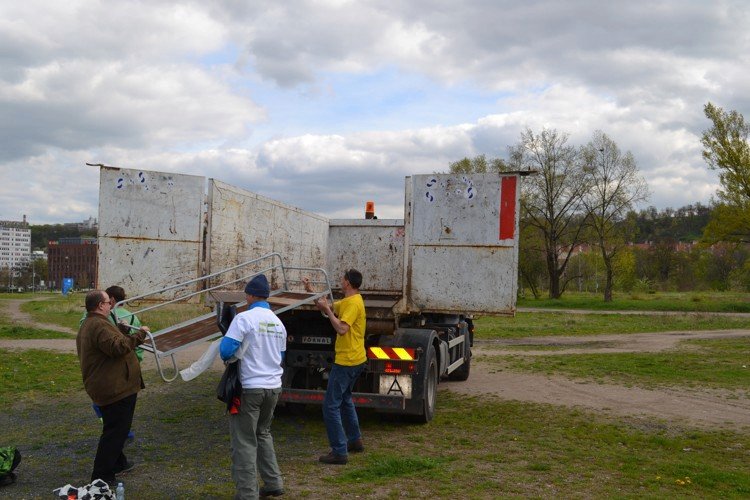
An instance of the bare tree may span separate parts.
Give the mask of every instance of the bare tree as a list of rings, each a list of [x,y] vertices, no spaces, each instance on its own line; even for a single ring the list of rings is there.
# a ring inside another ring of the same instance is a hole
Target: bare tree
[[[508,166],[504,160],[499,158],[492,158],[488,160],[484,154],[471,158],[466,157],[458,161],[450,163],[449,168],[451,173],[476,173],[499,172],[503,172],[508,170]]]
[[[560,298],[568,282],[577,277],[572,276],[561,282],[574,248],[581,238],[583,225],[583,197],[588,188],[587,180],[580,163],[577,149],[567,144],[567,135],[548,128],[537,134],[527,128],[521,135],[520,141],[514,146],[509,147],[511,168],[537,171],[539,175],[529,176],[524,184],[524,191],[521,201],[521,214],[522,224],[527,225],[540,233],[543,247],[539,249],[544,254],[549,280],[549,298]]]
[[[583,200],[589,215],[589,221],[605,264],[606,280],[604,290],[604,299],[606,303],[612,300],[613,272],[613,260],[618,251],[624,246],[627,232],[624,226],[625,217],[635,204],[648,200],[649,192],[645,179],[640,175],[635,159],[629,151],[623,154],[615,142],[601,131],[596,131],[592,139],[581,151],[586,175],[590,179],[588,192]]]

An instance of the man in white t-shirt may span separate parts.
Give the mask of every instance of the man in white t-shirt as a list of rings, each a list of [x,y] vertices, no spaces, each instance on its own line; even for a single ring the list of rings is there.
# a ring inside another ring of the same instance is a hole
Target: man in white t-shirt
[[[246,499],[284,495],[283,484],[270,430],[274,410],[281,392],[283,368],[282,363],[286,345],[286,329],[279,319],[272,311],[266,299],[271,291],[266,276],[260,274],[248,282],[245,289],[249,308],[235,317],[220,344],[220,355],[225,362],[238,354],[240,365],[239,373],[242,386],[242,392],[239,412],[230,415],[230,424],[232,476],[237,488],[235,499]],[[265,484],[258,490],[258,474]]]

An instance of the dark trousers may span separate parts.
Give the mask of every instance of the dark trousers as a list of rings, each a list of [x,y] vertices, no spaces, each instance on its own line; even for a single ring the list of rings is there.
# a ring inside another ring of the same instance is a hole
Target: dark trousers
[[[124,468],[127,462],[123,450],[132,422],[136,404],[137,393],[100,408],[103,420],[103,428],[99,441],[92,474],[91,480],[101,479],[109,483],[115,483],[115,474]]]

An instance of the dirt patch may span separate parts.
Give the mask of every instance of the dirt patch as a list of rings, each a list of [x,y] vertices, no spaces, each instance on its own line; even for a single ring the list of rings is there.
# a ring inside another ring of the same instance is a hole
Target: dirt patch
[[[498,369],[486,363],[473,363],[470,380],[464,383],[447,383],[447,389],[454,392],[475,395],[492,395],[507,400],[553,404],[599,411],[614,415],[654,417],[676,423],[686,424],[711,429],[718,427],[739,430],[750,428],[750,400],[746,397],[737,398],[724,391],[664,390],[652,390],[614,385],[579,382],[560,376],[545,376]]]
[[[605,412],[613,415],[646,416],[712,429],[718,427],[740,430],[750,428],[750,400],[747,393],[739,396],[735,392],[703,389],[655,390],[607,384],[580,382],[561,376],[536,375],[499,368],[493,364],[482,362],[480,355],[518,355],[519,350],[503,349],[504,346],[550,346],[570,348],[551,350],[523,350],[522,355],[560,355],[586,353],[616,353],[659,352],[673,348],[682,340],[750,337],[749,330],[727,330],[723,331],[677,332],[569,337],[541,337],[530,339],[512,339],[478,342],[473,351],[475,357],[470,378],[467,382],[445,384],[450,391],[475,395],[493,395],[502,399],[562,405]]]

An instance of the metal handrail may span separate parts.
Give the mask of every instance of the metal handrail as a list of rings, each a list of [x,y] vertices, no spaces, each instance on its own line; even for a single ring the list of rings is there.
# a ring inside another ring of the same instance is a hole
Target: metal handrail
[[[317,300],[322,297],[330,298],[333,302],[333,296],[328,275],[324,269],[292,266],[284,266],[283,258],[277,253],[271,253],[263,256],[211,274],[166,287],[117,302],[114,307],[121,307],[128,304],[180,288],[184,288],[196,283],[205,282],[209,280],[270,259],[270,265],[262,268],[254,267],[253,272],[232,280],[198,290],[179,294],[172,298],[125,314],[120,319],[131,317],[203,294],[241,282],[245,281],[260,274],[279,269],[281,274],[281,287],[271,292],[271,297],[285,292],[289,292],[289,283],[303,281],[287,278],[287,270],[304,271],[323,274],[322,281],[311,281],[317,285],[325,285],[326,289],[321,292],[315,292],[296,303],[284,306],[276,310],[279,313]],[[142,347],[154,354],[159,374],[164,381],[170,382],[176,379],[178,375],[175,353],[188,346],[194,344],[197,340],[163,351],[157,349],[156,341],[157,337],[200,320],[204,320],[213,314],[205,314],[162,328],[155,332],[146,331],[146,341]],[[173,373],[170,377],[165,373],[160,358],[171,356]],[[138,328],[127,325],[133,330]]]
[[[224,287],[231,284],[246,280],[252,276],[267,272],[278,268],[282,268],[282,275],[285,279],[283,260],[279,253],[270,253],[263,256],[217,272],[204,276],[196,278],[160,289],[128,298],[115,304],[115,308],[152,296],[160,294],[176,289],[181,288],[203,281],[205,281],[236,270],[243,267],[271,258],[278,258],[279,263],[266,268],[231,281],[185,294],[149,307],[141,309],[136,312],[132,312],[130,316],[145,312],[166,305],[177,302],[214,290]],[[287,289],[286,281],[283,288]]]

